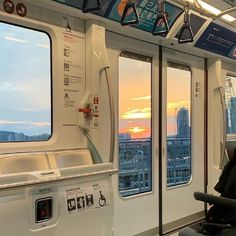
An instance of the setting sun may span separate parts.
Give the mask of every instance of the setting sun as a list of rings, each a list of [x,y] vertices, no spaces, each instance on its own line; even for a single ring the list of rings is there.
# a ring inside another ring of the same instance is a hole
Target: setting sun
[[[128,131],[128,132],[135,133],[140,133],[145,131],[148,129],[137,127],[131,127],[133,128],[129,128]]]

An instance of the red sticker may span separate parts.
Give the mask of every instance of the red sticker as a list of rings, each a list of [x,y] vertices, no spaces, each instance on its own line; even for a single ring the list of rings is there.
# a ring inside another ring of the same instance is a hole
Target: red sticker
[[[25,17],[27,13],[27,9],[25,5],[21,3],[18,3],[16,7],[16,11],[19,16],[24,17]]]
[[[3,7],[6,13],[7,12],[9,14],[10,14],[14,13],[15,7],[14,2],[13,4],[12,0],[4,0],[3,5]]]

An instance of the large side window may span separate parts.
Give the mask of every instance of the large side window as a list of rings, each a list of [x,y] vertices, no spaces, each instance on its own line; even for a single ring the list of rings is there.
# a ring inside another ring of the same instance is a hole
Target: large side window
[[[228,75],[226,76],[225,87],[225,94],[226,110],[226,114],[227,134],[232,134],[236,135],[236,92],[235,94],[236,88],[236,77]]]
[[[127,52],[122,52],[119,59],[119,141],[119,189],[121,196],[125,197],[141,193],[147,192],[152,190],[152,152],[151,129],[151,96],[152,58]]]
[[[0,97],[0,142],[10,142],[37,141],[48,140],[51,135],[51,45],[49,36],[45,33],[22,27],[5,23],[0,23]]]
[[[170,187],[184,184],[188,183],[191,179],[192,174],[191,171],[191,127],[191,73],[190,68],[186,66],[174,63],[168,62],[167,73],[167,143],[167,186]]]

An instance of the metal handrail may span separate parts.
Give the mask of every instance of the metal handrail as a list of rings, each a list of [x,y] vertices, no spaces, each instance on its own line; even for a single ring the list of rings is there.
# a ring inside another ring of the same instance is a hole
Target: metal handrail
[[[110,78],[109,72],[109,68],[105,68],[105,75],[107,84],[109,100],[110,114],[110,148],[110,154],[109,161],[110,163],[114,163],[114,159],[115,143],[115,124],[114,103],[112,93]]]
[[[226,14],[228,14],[232,12],[236,11],[236,7],[231,7],[233,8],[230,8],[221,12],[221,13],[217,15],[214,19],[217,19],[225,15]]]
[[[194,0],[193,5],[190,6],[190,8],[196,11],[201,14],[211,18],[214,20],[218,19],[226,14],[228,14],[232,12],[236,11],[236,7],[233,7],[223,11],[220,14],[216,15],[215,15],[206,11],[201,5],[199,1],[200,0]],[[189,2],[188,2],[181,0],[171,0],[184,7],[185,7],[189,5]]]

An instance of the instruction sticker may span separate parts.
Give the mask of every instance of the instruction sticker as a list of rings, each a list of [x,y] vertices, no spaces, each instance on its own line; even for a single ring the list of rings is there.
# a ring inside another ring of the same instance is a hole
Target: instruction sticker
[[[63,126],[76,126],[78,121],[77,120],[77,109],[84,93],[85,87],[85,35],[75,30],[76,20],[72,17],[64,15],[62,18],[62,27],[63,47],[61,50],[61,54],[64,60],[63,65],[63,69],[64,73],[61,81],[63,87],[64,93],[62,93],[63,105],[65,111],[64,115]]]
[[[85,185],[85,184],[78,187],[65,190],[66,208],[67,214],[69,215],[73,215],[82,213],[103,208],[104,208],[110,205],[109,185],[107,184],[93,183],[95,184],[89,185]]]

